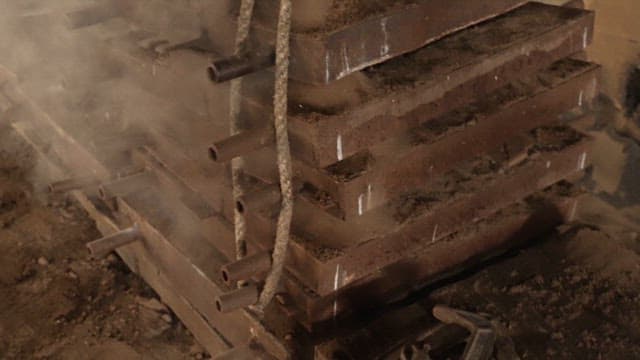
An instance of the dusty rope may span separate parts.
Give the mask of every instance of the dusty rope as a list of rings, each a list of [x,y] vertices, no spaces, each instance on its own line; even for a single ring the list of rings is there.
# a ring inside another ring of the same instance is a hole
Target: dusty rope
[[[240,11],[238,18],[238,25],[234,48],[235,55],[239,55],[244,52],[249,34],[255,1],[253,0],[242,0]],[[230,131],[231,135],[235,135],[241,131],[239,120],[242,86],[242,78],[233,79],[230,85]],[[234,209],[234,216],[236,258],[239,260],[245,257],[247,253],[246,238],[246,224],[244,216],[238,209]],[[233,196],[235,204],[244,193],[242,188],[240,179],[243,172],[244,163],[244,159],[240,157],[233,159],[231,163]]]
[[[291,157],[288,134],[288,122],[287,118],[288,102],[288,75],[290,50],[289,45],[290,37],[292,4],[290,0],[281,0],[278,22],[276,48],[275,88],[274,103],[274,122],[275,128],[282,203],[278,220],[276,236],[272,259],[272,268],[268,276],[255,309],[260,313],[270,304],[278,288],[283,271],[290,237],[290,230],[293,211],[293,199],[292,178]]]

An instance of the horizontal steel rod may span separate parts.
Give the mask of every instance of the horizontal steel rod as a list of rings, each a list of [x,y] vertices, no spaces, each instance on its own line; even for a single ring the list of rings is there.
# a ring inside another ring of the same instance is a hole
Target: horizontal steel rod
[[[262,148],[274,142],[274,129],[271,127],[264,127],[245,131],[218,142],[212,145],[209,150],[210,156],[214,161],[222,163],[227,162],[237,157],[245,155]]]
[[[82,188],[90,186],[99,184],[99,180],[94,177],[79,177],[75,178],[72,178],[59,181],[49,184],[47,188],[50,193],[63,193]]]
[[[255,212],[273,205],[278,204],[281,198],[281,192],[278,185],[270,185],[262,189],[246,194],[239,198],[236,204],[236,208],[240,213]]]
[[[219,296],[215,301],[216,307],[219,312],[227,313],[253,305],[257,303],[259,295],[258,287],[254,284],[249,284],[231,292]]]
[[[119,248],[130,244],[141,239],[141,233],[137,224],[136,225],[89,243],[86,245],[92,257],[97,259],[106,257],[110,253],[118,249]]]
[[[208,73],[210,80],[216,83],[222,83],[271,67],[275,64],[275,56],[273,52],[267,55],[257,56],[235,56],[214,60],[208,67]]]
[[[272,260],[271,254],[268,252],[261,252],[225,265],[221,267],[221,275],[224,281],[229,285],[235,284],[236,282],[249,280],[260,275],[265,275],[267,271],[271,268]]]

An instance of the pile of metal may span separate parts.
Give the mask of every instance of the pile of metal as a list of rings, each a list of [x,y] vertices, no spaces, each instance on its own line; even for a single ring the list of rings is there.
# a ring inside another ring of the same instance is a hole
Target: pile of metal
[[[296,194],[291,242],[281,289],[263,318],[250,309],[270,267],[280,196],[271,114],[274,23],[277,1],[259,1],[249,55],[212,61],[208,71],[211,79],[218,82],[245,76],[241,116],[244,132],[227,139],[226,119],[210,118],[193,97],[186,106],[199,115],[176,119],[165,133],[105,134],[100,130],[75,136],[53,117],[39,113],[13,125],[51,162],[61,180],[51,185],[52,192],[74,189],[72,194],[87,210],[107,237],[90,245],[96,256],[115,249],[132,270],[144,277],[209,352],[232,358],[400,358],[409,345],[424,344],[435,322],[430,307],[412,294],[442,278],[527,241],[568,220],[576,210],[578,191],[571,185],[589,166],[589,138],[570,125],[590,119],[586,110],[597,93],[598,66],[580,59],[593,34],[594,13],[571,7],[559,7],[513,0],[469,1],[431,0],[360,2],[294,1],[289,121]],[[170,69],[150,79],[156,98],[166,99],[170,115],[187,113],[176,110],[190,98],[177,89],[174,99],[165,95],[181,81]],[[233,216],[236,209],[247,218],[249,257],[235,262]],[[112,136],[138,136],[137,146],[116,150],[122,156],[105,158],[91,143]],[[233,201],[228,161],[243,156],[245,197]],[[192,47],[203,42],[203,34],[193,34],[181,43],[138,40],[137,45],[159,52]],[[154,60],[119,56],[129,67],[155,65]],[[64,176],[80,161],[92,171],[69,179]],[[100,22],[121,15],[92,9]],[[310,19],[303,9],[319,4],[324,10]],[[439,319],[464,318],[441,309]],[[238,280],[255,285],[234,291]],[[22,93],[22,102],[37,106]]]

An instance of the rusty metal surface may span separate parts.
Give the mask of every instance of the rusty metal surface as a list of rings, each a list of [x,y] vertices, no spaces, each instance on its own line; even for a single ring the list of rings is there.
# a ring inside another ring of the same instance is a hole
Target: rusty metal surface
[[[190,229],[184,215],[180,224],[182,229],[167,228],[162,212],[158,212],[161,197],[158,192],[152,190],[146,194],[136,194],[125,199],[118,199],[118,207],[122,216],[139,224],[145,240],[144,249],[156,267],[160,268],[180,294],[188,299],[190,303],[232,343],[240,345],[248,343],[251,339],[257,339],[266,350],[278,358],[284,359],[288,357],[288,352],[282,342],[267,330],[255,316],[244,310],[240,310],[225,314],[217,310],[215,300],[225,292],[221,286],[214,281],[218,275],[218,271],[225,258],[210,246],[206,246],[207,240]],[[169,208],[173,211],[180,211],[173,205]]]
[[[275,137],[274,131],[272,126],[267,125],[267,126],[252,130],[248,130],[215,143],[209,149],[212,160],[219,162],[228,162],[235,158],[246,155],[254,151],[261,149],[274,141]]]
[[[412,256],[419,247],[426,242],[437,242],[471,219],[481,218],[525,196],[583,170],[588,163],[589,141],[583,141],[557,153],[545,153],[506,175],[486,184],[479,193],[464,197],[436,211],[429,211],[415,218],[396,232],[337,251],[339,255],[327,261],[323,261],[302,243],[293,241],[289,269],[307,286],[322,296],[332,293],[404,258]]]
[[[568,74],[564,81],[548,89],[538,90],[532,97],[515,100],[506,98],[499,108],[478,115],[475,125],[462,124],[464,131],[455,130],[448,135],[421,143],[412,139],[421,135],[416,131],[403,138],[393,139],[372,149],[369,153],[346,160],[339,167],[331,168],[332,173],[316,170],[299,163],[294,166],[299,180],[311,184],[330,195],[342,212],[341,217],[346,220],[352,220],[386,203],[391,199],[401,194],[425,188],[432,179],[453,168],[458,164],[479,154],[485,153],[498,146],[505,139],[555,120],[557,115],[587,104],[596,96],[598,67],[594,65],[579,70],[575,73]],[[412,141],[419,143],[413,146]]]
[[[426,70],[417,79],[416,83],[408,87],[396,87],[391,91],[366,93],[366,102],[354,104],[345,108],[299,111],[307,106],[297,98],[295,92],[291,93],[292,103],[290,122],[292,149],[297,158],[315,167],[324,167],[353,155],[366,148],[443,114],[448,110],[471,102],[482,94],[493,91],[526,74],[541,70],[560,59],[582,51],[592,40],[594,16],[591,12],[553,8],[552,13],[559,19],[555,25],[539,26],[537,31],[525,38],[517,38],[497,45],[482,34],[488,32],[509,37],[508,30],[492,21],[480,25],[473,30],[466,30],[426,47],[415,54],[407,55],[408,59],[416,57],[429,59],[438,66],[423,66]],[[266,119],[259,107],[270,103],[270,91],[264,85],[272,82],[264,76],[248,77],[246,82],[252,85],[254,101],[246,101],[247,116],[257,126],[264,124]],[[374,78],[365,72],[372,89],[383,89],[396,78],[404,78],[413,76],[407,67],[392,63],[381,65],[393,69],[387,77]],[[549,7],[542,5],[532,5],[542,7],[540,17],[549,16]],[[448,58],[438,55],[439,47],[445,47]],[[529,24],[523,23],[521,31],[530,28]],[[478,45],[474,47],[463,46],[470,43]],[[513,33],[518,33],[518,29],[513,29]]]
[[[555,121],[558,115],[581,106],[587,106],[596,95],[599,66],[572,60],[554,64],[560,69],[561,76],[544,85],[536,85],[528,90],[512,90],[519,84],[506,86],[494,94],[488,94],[486,98],[495,97],[499,99],[487,108],[486,100],[468,105],[469,111],[456,110],[432,121],[402,136],[372,147],[367,154],[355,156],[324,170],[316,169],[296,161],[294,167],[298,183],[303,184],[308,183],[325,193],[332,203],[330,207],[324,209],[326,214],[320,214],[321,206],[317,204],[310,204],[302,199],[297,200],[298,215],[294,217],[294,227],[305,233],[314,233],[320,230],[336,244],[352,241],[358,236],[352,229],[361,229],[364,236],[372,226],[368,216],[375,217],[375,210],[400,194],[425,188],[440,175],[466,160],[500,146],[506,139],[534,128]],[[253,174],[268,163],[276,164],[264,150],[261,155],[246,161]],[[438,134],[438,122],[461,123],[452,127],[442,135]],[[258,177],[267,178],[266,182],[276,182],[277,173],[262,174]],[[540,72],[534,79],[546,77],[550,72]],[[327,219],[327,214],[347,222]],[[313,216],[317,221],[307,222],[306,216]],[[472,124],[465,118],[472,114]],[[576,66],[565,69],[568,63]],[[499,95],[506,92],[507,96]],[[428,128],[435,126],[435,130]]]
[[[164,131],[149,130],[150,141],[145,148],[125,149],[146,171],[126,179],[113,178],[115,165],[88,148],[88,140],[71,135],[38,109],[32,110],[41,124],[15,124],[24,134],[53,135],[52,145],[71,155],[59,163],[71,169],[79,158],[108,183],[100,187],[108,206],[99,201],[101,211],[85,196],[74,192],[107,236],[134,223],[139,224],[142,237],[131,244],[127,238],[117,249],[132,270],[140,274],[162,297],[211,352],[221,352],[233,346],[249,357],[256,354],[244,347],[256,340],[272,356],[282,359],[292,356],[286,338],[292,328],[304,335],[300,323],[310,329],[333,322],[360,307],[381,305],[485,252],[516,243],[514,233],[521,240],[560,221],[556,211],[542,211],[543,218],[536,218],[533,209],[508,206],[545,186],[580,171],[588,164],[588,155],[580,143],[558,154],[544,154],[517,162],[504,175],[486,184],[488,188],[444,201],[433,211],[415,212],[418,216],[406,222],[378,224],[374,230],[338,219],[361,214],[360,207],[377,208],[406,189],[393,181],[381,183],[385,197],[350,209],[347,216],[336,213],[336,203],[312,196],[298,199],[291,256],[283,283],[289,294],[280,296],[265,319],[258,319],[249,311],[240,309],[255,300],[257,288],[245,288],[242,293],[229,293],[219,274],[234,254],[232,226],[225,219],[236,205],[230,199],[227,167],[208,162],[206,148],[222,127],[211,122],[199,101],[187,98],[189,111],[172,111],[167,117],[195,116],[187,122],[172,121]],[[522,73],[534,70],[583,48],[591,38],[592,13],[567,11],[566,24],[549,27],[529,37],[487,51],[471,49],[474,60],[456,64],[455,59],[436,71],[421,71],[428,75],[407,86],[392,87],[369,103],[358,104],[356,111],[320,119],[315,124],[300,114],[292,114],[292,140],[300,161],[323,167],[345,159],[377,143],[440,115],[438,108],[455,108],[503,85]],[[366,66],[415,49],[461,27],[505,11],[520,0],[496,0],[467,4],[468,1],[422,0],[408,7],[332,31],[318,38],[306,33],[294,39],[294,52],[310,42],[314,45],[304,49],[308,65],[294,59],[294,67],[310,73],[324,69],[326,77],[319,82],[339,78]],[[271,250],[273,189],[262,194],[252,193],[254,201],[267,206],[242,206],[250,212],[257,208],[260,216],[250,216],[250,254]],[[256,279],[268,266],[268,252],[263,252],[258,265],[236,268],[226,266],[228,278]],[[452,163],[464,161],[442,150],[421,148],[420,153],[401,153],[403,161],[424,160],[428,151],[437,161]],[[362,188],[354,186],[348,194],[336,189],[341,205],[360,201]],[[467,139],[488,139],[489,127],[476,127],[465,137],[447,139],[454,142]],[[162,83],[155,93],[164,96],[176,90],[170,80],[178,75],[146,85]],[[401,173],[389,175],[415,182],[426,173]],[[381,81],[392,79],[381,66],[369,71]],[[454,16],[439,16],[439,11],[453,6],[459,8]],[[476,225],[455,236],[451,236],[472,220]],[[503,217],[490,217],[498,210],[508,208]],[[592,96],[585,92],[578,100],[586,103]],[[92,23],[111,16],[97,14]],[[144,65],[149,64],[142,58],[129,60]],[[539,119],[559,109],[552,106]],[[107,142],[114,139],[112,134],[98,139]],[[486,148],[469,146],[470,153]],[[571,98],[558,93],[559,102]],[[264,145],[266,136],[251,148]],[[375,35],[387,31],[389,39]],[[481,25],[485,32],[497,28]],[[458,250],[454,256],[449,256],[454,245]],[[515,116],[516,108],[502,123]],[[386,233],[376,233],[390,224]],[[437,170],[444,174],[447,163]],[[314,216],[323,213],[322,223]],[[380,171],[386,173],[391,168],[383,166]],[[560,213],[570,209],[562,204]],[[330,58],[317,57],[318,51]],[[144,70],[136,78],[144,78]]]
[[[247,284],[247,285],[223,294],[215,299],[216,309],[222,313],[228,313],[246,308],[257,303],[259,295],[259,291],[256,284]]]
[[[430,283],[419,281],[456,266],[477,264],[514,246],[518,246],[546,233],[550,229],[569,219],[576,203],[575,198],[551,195],[547,197],[546,206],[527,208],[521,204],[510,208],[494,217],[477,224],[475,231],[457,236],[448,241],[431,246],[404,263],[387,269],[361,288],[350,293],[344,293],[326,304],[327,309],[326,318],[328,323],[340,323],[341,319],[334,320],[331,314],[334,302],[341,303],[349,303],[352,308],[384,307],[385,303],[380,301],[390,295],[380,296],[381,288],[396,284],[400,284],[396,290],[404,287],[404,295]],[[348,341],[341,337],[324,342],[316,347],[316,353],[330,359],[333,352],[340,350],[354,359],[374,359],[406,341],[421,334],[434,325],[429,308],[425,308],[419,302],[390,311],[373,322],[353,332]],[[396,277],[393,282],[387,279],[392,273]],[[377,331],[374,329],[397,329],[393,331]],[[431,281],[436,281],[442,277],[434,277]],[[455,244],[456,252],[450,251]],[[386,334],[381,337],[376,334]],[[479,256],[471,254],[484,254]]]
[[[272,53],[266,56],[260,57],[233,56],[228,58],[217,59],[213,61],[208,68],[208,74],[211,81],[218,83],[222,83],[272,66],[275,64],[275,54]]]
[[[286,283],[288,291],[297,304],[301,304],[300,311],[297,315],[301,322],[311,329],[322,329],[334,322],[336,317],[340,318],[354,311],[364,311],[385,305],[390,299],[402,298],[421,287],[451,275],[456,267],[463,269],[474,256],[501,246],[509,247],[518,246],[522,242],[541,235],[550,228],[570,219],[577,206],[576,200],[567,198],[553,206],[545,208],[539,215],[552,217],[542,221],[533,221],[525,216],[517,220],[506,220],[503,228],[490,230],[495,232],[483,233],[455,244],[457,251],[452,251],[451,243],[447,241],[428,246],[426,251],[418,250],[414,255],[420,255],[383,269],[361,280],[352,286],[330,296],[309,296],[299,284],[291,280]],[[499,219],[503,220],[519,212],[508,209],[498,213]],[[497,253],[487,253],[487,259]],[[556,216],[558,208],[563,216]],[[463,237],[458,236],[451,239]]]
[[[310,242],[295,237],[290,249],[289,270],[295,274],[286,280],[287,289],[301,310],[298,314],[300,321],[308,325],[326,320],[351,309],[355,306],[354,301],[361,295],[362,284],[369,282],[368,278],[375,277],[377,273],[383,278],[374,285],[363,286],[368,295],[364,297],[372,304],[384,302],[390,297],[389,292],[398,282],[385,271],[379,272],[395,262],[414,256],[420,247],[431,243],[435,239],[436,244],[470,220],[481,218],[515,201],[555,182],[582,172],[583,168],[590,162],[587,153],[589,141],[572,146],[561,153],[553,153],[535,157],[532,163],[526,164],[520,169],[486,185],[480,193],[462,197],[445,203],[417,217],[407,226],[402,227],[388,236],[373,240],[338,251],[339,256],[329,261],[322,260],[313,249]],[[252,238],[252,242],[258,241],[260,248],[268,249],[272,238],[267,234],[261,234],[258,239]],[[334,303],[332,295],[336,289],[345,302]],[[416,284],[419,279],[413,277],[405,285]],[[341,275],[336,283],[336,272],[338,268]],[[324,296],[318,296],[317,289],[324,292]]]
[[[272,261],[271,254],[268,252],[259,252],[228,264],[221,267],[221,272],[222,278],[227,285],[233,286],[240,281],[246,281],[262,274],[265,275],[271,267]]]
[[[310,83],[329,83],[370,66],[419,48],[457,30],[496,16],[508,11],[526,1],[520,0],[497,0],[469,2],[465,0],[420,0],[399,8],[394,8],[386,13],[364,19],[327,32],[322,30],[314,32],[293,34],[291,42],[291,78]],[[271,26],[263,24],[255,24],[255,28],[259,42],[268,43],[273,41],[274,33]]]
[[[104,258],[110,253],[122,247],[130,244],[141,239],[141,235],[137,226],[135,223],[132,227],[119,231],[89,243],[86,245],[92,257],[96,259]]]

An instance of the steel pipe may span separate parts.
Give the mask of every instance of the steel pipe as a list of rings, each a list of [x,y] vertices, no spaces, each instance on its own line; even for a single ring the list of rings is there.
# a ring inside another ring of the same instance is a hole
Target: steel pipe
[[[264,147],[274,142],[274,129],[271,127],[256,128],[258,129],[248,130],[230,137],[216,143],[210,147],[209,151],[211,159],[217,162],[227,162],[237,157],[245,155]]]
[[[215,301],[217,310],[222,313],[228,313],[238,309],[244,308],[257,303],[259,296],[259,292],[257,286],[254,284],[249,284],[231,292],[219,296]]]
[[[99,180],[94,177],[79,177],[77,178],[72,178],[59,181],[51,183],[47,186],[49,193],[63,193],[82,188],[98,184]]]
[[[98,178],[94,176],[86,176],[82,177],[75,177],[51,183],[46,187],[49,193],[63,193],[78,189],[95,186],[99,185],[102,181]],[[118,172],[111,175],[107,180],[115,180],[134,175],[143,171],[144,169],[137,166],[126,168]]]
[[[281,193],[278,185],[270,185],[262,189],[244,195],[237,200],[236,205],[237,210],[241,213],[254,212],[279,203],[281,198]]]
[[[272,52],[265,56],[233,56],[226,58],[215,60],[208,67],[208,73],[210,80],[217,83],[221,83],[232,80],[239,77],[271,67],[275,64],[275,54]]]
[[[141,233],[137,224],[127,229],[123,230],[89,243],[86,245],[92,257],[98,259],[106,257],[110,253],[121,247],[125,246],[141,239]]]
[[[227,264],[221,267],[221,275],[224,282],[229,285],[233,285],[240,281],[250,280],[256,276],[263,275],[271,268],[272,260],[271,254],[268,252],[260,252],[232,263]]]

